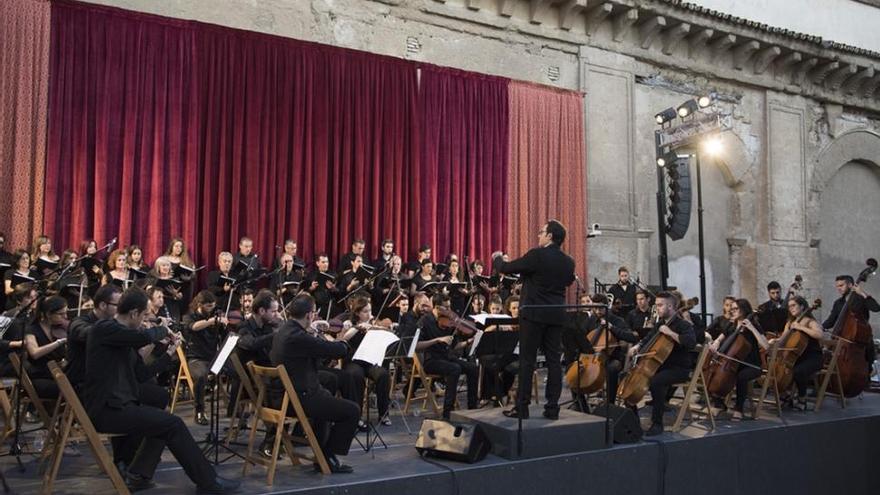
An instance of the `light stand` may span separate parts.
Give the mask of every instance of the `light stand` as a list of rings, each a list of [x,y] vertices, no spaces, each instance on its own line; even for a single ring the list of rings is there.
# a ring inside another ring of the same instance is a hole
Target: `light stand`
[[[698,232],[698,241],[700,276],[699,274],[700,284],[700,296],[701,316],[704,326],[707,320],[706,305],[706,287],[705,264],[704,239],[703,212],[701,178],[701,168],[700,151],[695,152],[696,164],[697,194]]]

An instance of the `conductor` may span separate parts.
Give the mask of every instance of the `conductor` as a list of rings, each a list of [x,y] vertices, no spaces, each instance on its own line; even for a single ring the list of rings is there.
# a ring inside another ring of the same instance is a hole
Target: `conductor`
[[[566,228],[557,220],[549,220],[538,233],[538,247],[531,249],[523,257],[505,263],[500,252],[493,253],[493,268],[503,274],[520,273],[523,284],[521,295],[519,374],[516,405],[503,413],[507,417],[527,419],[529,415],[528,406],[530,402],[533,375],[539,346],[545,351],[548,373],[545,396],[547,400],[542,416],[549,419],[558,419],[562,380],[561,355],[561,337],[566,317],[564,308],[566,288],[574,282],[574,260],[560,250],[566,236]],[[553,304],[560,307],[541,307]]]

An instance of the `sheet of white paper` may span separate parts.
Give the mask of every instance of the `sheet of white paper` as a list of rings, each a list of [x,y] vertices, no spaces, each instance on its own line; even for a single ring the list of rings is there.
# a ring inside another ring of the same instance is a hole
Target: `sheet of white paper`
[[[417,343],[419,342],[421,328],[417,328],[415,332],[414,336],[409,349],[407,353],[407,357],[410,358],[414,357],[416,350]]]
[[[235,347],[239,338],[239,335],[230,335],[225,342],[218,355],[211,367],[210,372],[216,375],[220,372],[223,366]]]
[[[398,337],[389,331],[383,330],[370,330],[365,335],[354,355],[352,359],[366,362],[375,365],[381,365],[385,357],[388,346],[398,341]]]
[[[479,314],[471,315],[470,318],[481,325],[485,326],[487,319],[512,319],[512,317],[508,315],[500,314],[495,314],[481,313]]]
[[[469,351],[469,356],[473,356],[475,351],[478,346],[484,332],[482,330],[478,330],[475,334],[473,338],[473,341],[471,347]]]

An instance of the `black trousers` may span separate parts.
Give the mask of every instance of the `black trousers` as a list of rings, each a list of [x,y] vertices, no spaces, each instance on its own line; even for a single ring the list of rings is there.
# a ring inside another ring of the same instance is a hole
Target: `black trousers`
[[[480,362],[483,367],[481,394],[482,399],[490,400],[494,399],[499,400],[506,396],[511,387],[518,373],[519,365],[519,360],[517,355],[511,353],[507,354],[489,354],[480,357]]]
[[[750,382],[760,377],[762,373],[761,369],[741,365],[739,371],[738,369],[736,384],[736,395],[735,410],[741,412],[743,411],[745,402],[748,397],[748,386]]]
[[[678,383],[687,380],[690,371],[686,368],[673,366],[665,367],[662,366],[651,379],[649,387],[653,402],[652,411],[652,423],[662,425],[665,409],[667,402],[667,396],[672,384]]]
[[[445,376],[445,383],[446,391],[444,397],[444,405],[443,409],[447,412],[453,410],[457,392],[457,384],[461,375],[465,373],[467,380],[467,407],[470,409],[476,408],[478,404],[477,391],[479,375],[479,369],[475,364],[462,359],[445,359],[438,357],[431,357],[426,359],[424,366],[427,373],[441,375]]]
[[[115,465],[121,462],[128,466],[133,462],[138,449],[144,438],[144,435],[131,435],[124,437],[112,437],[111,442],[113,450],[113,458]],[[139,389],[139,398],[141,405],[148,406],[163,410],[168,406],[170,398],[168,391],[165,387],[151,384],[140,384]]]
[[[197,486],[204,487],[212,486],[216,477],[215,470],[204,456],[184,423],[180,418],[163,410],[144,405],[129,404],[119,409],[106,407],[92,418],[98,432],[125,434],[128,441],[137,443],[136,452],[128,467],[129,472],[149,478],[153,476],[166,445],[186,473]],[[129,445],[119,447],[126,451],[135,448]]]
[[[562,325],[540,323],[521,318],[520,327],[519,379],[517,391],[517,408],[526,408],[531,400],[531,394],[533,375],[536,366],[537,354],[539,347],[544,351],[548,373],[545,394],[546,400],[545,409],[551,410],[559,408],[558,403],[562,386],[561,341],[563,330]]]
[[[197,412],[204,412],[206,385],[211,363],[209,361],[198,359],[190,359],[188,362],[188,367],[194,383],[195,390],[193,391],[195,403],[195,408]]]
[[[360,410],[357,404],[352,401],[335,397],[324,388],[319,388],[316,393],[298,392],[303,409],[310,421],[317,439],[325,455],[346,455],[349,451],[351,443],[357,432]],[[270,403],[275,407],[280,407],[283,391],[273,388]],[[275,428],[267,428],[265,443],[273,441],[275,433]],[[288,409],[288,415],[294,416],[295,412],[291,404]]]
[[[811,378],[815,373],[822,369],[823,363],[823,355],[818,352],[813,353],[803,353],[793,367],[793,376],[798,392],[798,397],[803,397],[806,395],[808,386]]]
[[[363,397],[367,377],[373,382],[377,400],[377,406],[379,418],[384,417],[388,410],[390,401],[390,374],[386,368],[358,361],[353,361],[348,363],[344,366],[343,371],[347,372],[350,376],[352,381],[353,395],[350,399],[356,403],[360,407],[363,403]]]

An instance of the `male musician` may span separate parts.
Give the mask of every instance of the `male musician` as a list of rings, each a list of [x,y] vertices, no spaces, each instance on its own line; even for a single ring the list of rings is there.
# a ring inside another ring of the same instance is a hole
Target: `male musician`
[[[339,266],[337,268],[337,274],[340,276],[352,268],[355,257],[360,256],[362,261],[364,260],[365,240],[358,238],[351,245],[351,252],[345,254],[340,260]]]
[[[404,268],[406,272],[407,278],[411,278],[421,270],[423,260],[431,258],[432,251],[430,245],[425,244],[420,246],[418,250],[416,259],[407,263]]]
[[[406,297],[401,295],[402,290],[401,281],[402,259],[398,256],[394,254],[388,262],[388,270],[377,278],[372,291],[372,303],[374,307],[381,308],[381,314],[376,314],[377,318],[391,317],[396,320],[400,313],[395,310],[396,303],[401,298],[406,299]]]
[[[305,267],[305,261],[297,255],[298,249],[298,245],[296,241],[292,239],[285,239],[282,249],[282,256],[273,261],[272,269],[276,270],[281,267],[283,255],[289,255],[293,261],[293,264],[297,267]]]
[[[639,335],[639,338],[644,338],[653,328],[653,323],[651,319],[651,308],[649,296],[645,291],[637,290],[635,298],[636,307],[629,312],[626,316],[626,323],[628,327]]]
[[[218,477],[214,469],[204,456],[181,419],[161,409],[141,404],[139,400],[139,385],[135,374],[136,349],[161,339],[167,335],[167,329],[159,327],[139,331],[147,312],[148,296],[140,288],[131,288],[121,296],[115,318],[98,321],[89,333],[86,350],[86,375],[84,385],[84,406],[98,432],[124,434],[123,442],[136,443],[135,455],[124,474],[131,492],[153,487],[152,478],[166,444],[187,475],[196,483],[198,493],[229,493],[237,489],[239,482]]]
[[[382,241],[381,247],[381,251],[379,257],[372,262],[372,266],[377,270],[382,270],[387,264],[391,262],[392,257],[394,254],[394,241],[391,239],[386,239]]]
[[[678,315],[678,298],[671,293],[663,291],[657,294],[655,304],[659,322],[655,330],[630,349],[629,356],[637,355],[642,349],[647,346],[658,332],[670,338],[674,343],[673,350],[651,379],[649,389],[653,400],[652,413],[652,424],[645,434],[651,437],[663,433],[663,417],[666,407],[667,395],[670,385],[687,380],[692,364],[689,352],[696,346],[696,339],[693,326]]]
[[[574,282],[574,260],[560,250],[566,236],[566,228],[557,220],[549,220],[538,232],[538,247],[530,250],[522,257],[506,263],[500,253],[493,254],[493,267],[499,274],[519,273],[523,282],[520,316],[520,364],[516,406],[504,412],[506,416],[528,419],[533,375],[539,346],[543,348],[547,363],[548,373],[545,396],[547,400],[543,414],[547,419],[558,419],[562,379],[561,358],[561,337],[566,317],[564,308],[542,308],[530,306],[557,305],[565,305],[565,289]]]
[[[607,290],[615,297],[615,303],[620,305],[619,315],[625,316],[636,304],[636,285],[630,282],[630,272],[626,266],[622,266],[618,268],[618,282]]]
[[[414,303],[422,315],[417,326],[422,329],[416,349],[424,352],[425,357],[424,368],[427,373],[445,376],[445,391],[442,417],[448,420],[454,407],[459,377],[464,373],[467,378],[467,409],[475,409],[478,405],[477,388],[479,376],[477,366],[473,363],[460,358],[456,353],[466,347],[467,342],[461,342],[453,347],[453,335],[439,326],[438,319],[441,307],[452,310],[449,297],[441,293],[436,294],[432,300],[421,292],[414,297]]]
[[[318,375],[319,364],[326,358],[338,359],[348,355],[350,348],[346,342],[332,342],[316,337],[307,331],[318,314],[313,297],[307,294],[301,294],[294,299],[290,306],[290,320],[283,324],[275,335],[270,353],[271,360],[274,365],[283,364],[291,377],[304,410],[314,425],[316,435],[333,473],[350,473],[354,469],[341,463],[337,456],[347,454],[352,440],[356,433],[359,416],[359,406],[351,401],[334,397],[320,385]]]
[[[196,295],[191,304],[191,311],[183,318],[184,330],[188,344],[187,353],[188,366],[195,385],[194,395],[196,414],[196,422],[200,425],[206,425],[210,422],[204,412],[205,388],[211,362],[215,359],[220,346],[220,326],[228,324],[228,320],[223,316],[215,315],[216,300],[211,292],[204,290]]]
[[[880,312],[880,305],[876,299],[865,291],[861,284],[855,284],[852,275],[838,275],[835,280],[835,287],[840,297],[835,301],[828,317],[822,324],[823,328],[830,330],[834,328],[839,318],[848,297],[850,297],[849,309],[858,318],[866,322],[869,322],[869,312]],[[869,368],[873,368],[876,353],[872,337],[871,344],[866,346],[866,358]]]
[[[787,319],[787,309],[781,295],[781,285],[776,281],[771,281],[767,286],[767,292],[770,299],[758,306],[757,311],[759,315],[759,323],[765,332],[770,332],[779,335],[783,332]]]
[[[300,285],[303,279],[301,270],[295,268],[294,263],[294,257],[288,253],[283,253],[279,259],[280,266],[279,267],[280,271],[274,274],[270,281],[270,290],[275,294],[280,296],[282,306],[288,304],[300,290]]]
[[[234,274],[233,278],[239,279],[251,277],[264,271],[257,254],[253,252],[253,240],[245,236],[240,239],[238,247],[239,249],[233,258],[232,273]],[[253,288],[254,284],[250,282],[244,285]]]
[[[260,366],[271,366],[271,360],[269,355],[275,331],[280,323],[279,305],[273,294],[266,290],[261,290],[253,300],[251,315],[238,326],[239,339],[236,346],[236,351],[241,362],[245,366],[251,361]],[[235,401],[239,383],[238,376],[233,373],[230,378],[232,394],[228,406],[228,415],[231,415]]]
[[[207,289],[211,291],[218,303],[218,306],[225,311],[226,310],[233,287],[234,279],[232,271],[234,258],[231,252],[223,251],[218,254],[218,269],[208,273],[207,280]],[[238,309],[237,301],[233,299],[233,305],[231,309]]]
[[[108,284],[99,288],[93,299],[94,309],[72,320],[68,329],[68,351],[67,355],[68,365],[65,372],[70,382],[78,392],[86,374],[86,344],[88,335],[95,324],[100,320],[113,318],[116,314],[118,304],[122,294],[122,289],[114,284]]]
[[[333,300],[338,293],[336,284],[334,283],[335,277],[330,273],[329,258],[326,254],[322,253],[317,255],[315,261],[316,269],[309,274],[305,279],[306,289],[308,293],[312,295],[321,317],[329,319],[328,312],[334,304]]]
[[[342,291],[341,296],[344,297],[356,291],[369,290],[369,287],[366,286],[366,279],[361,268],[363,265],[363,255],[357,254],[352,258],[348,269],[341,273],[338,278],[338,285]]]

